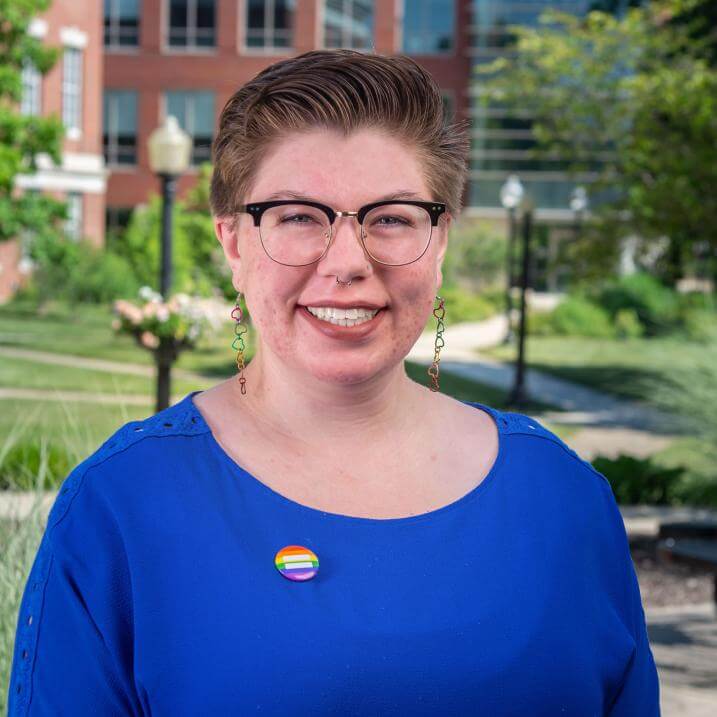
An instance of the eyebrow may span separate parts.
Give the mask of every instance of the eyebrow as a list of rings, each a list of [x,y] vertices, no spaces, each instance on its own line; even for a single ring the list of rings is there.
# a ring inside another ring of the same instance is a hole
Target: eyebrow
[[[275,192],[268,197],[267,201],[287,198],[292,199],[325,203],[321,200],[289,189]],[[384,201],[404,199],[421,199],[420,195],[414,192],[406,190],[399,190],[399,191],[388,194],[373,200],[374,201]]]

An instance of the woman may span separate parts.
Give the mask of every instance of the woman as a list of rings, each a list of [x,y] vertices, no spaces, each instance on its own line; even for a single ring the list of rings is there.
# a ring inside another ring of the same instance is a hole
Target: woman
[[[211,197],[216,233],[257,330],[255,358],[244,366],[241,309],[237,308],[237,376],[187,397],[155,416],[123,426],[67,477],[57,498],[22,598],[10,688],[10,715],[600,715],[658,716],[658,681],[625,532],[609,483],[554,435],[529,417],[451,398],[409,380],[402,364],[433,310],[442,317],[441,272],[451,219],[460,211],[468,151],[466,126],[443,124],[440,95],[433,79],[411,59],[340,50],[311,52],[272,65],[240,89],[224,107],[215,144]],[[429,372],[438,384],[438,359]]]

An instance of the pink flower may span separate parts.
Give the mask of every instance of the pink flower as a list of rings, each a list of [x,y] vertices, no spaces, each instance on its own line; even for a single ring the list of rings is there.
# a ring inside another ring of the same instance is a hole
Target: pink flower
[[[142,344],[143,345],[148,348],[157,348],[159,345],[159,340],[157,336],[148,331],[144,331],[141,335],[140,339]]]

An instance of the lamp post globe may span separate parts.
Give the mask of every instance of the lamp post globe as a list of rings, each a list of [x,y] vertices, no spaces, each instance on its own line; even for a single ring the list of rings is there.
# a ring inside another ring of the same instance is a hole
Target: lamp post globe
[[[507,210],[515,210],[521,203],[524,193],[524,188],[518,176],[514,174],[510,174],[502,186],[500,192],[500,200],[503,207]]]
[[[168,115],[162,125],[153,130],[148,139],[149,157],[150,167],[155,174],[162,175],[180,175],[186,171],[190,164],[191,157],[192,143],[190,136],[180,127],[176,117]]]
[[[574,235],[575,241],[580,237],[582,221],[589,204],[589,200],[586,188],[581,185],[577,185],[573,190],[570,197],[569,204],[570,209],[573,213],[574,219]]]

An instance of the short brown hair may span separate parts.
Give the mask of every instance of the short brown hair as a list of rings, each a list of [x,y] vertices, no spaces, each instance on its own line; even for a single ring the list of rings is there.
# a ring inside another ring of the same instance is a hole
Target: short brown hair
[[[213,163],[210,202],[214,216],[232,216],[238,205],[245,202],[263,158],[274,142],[289,134],[321,127],[340,131],[345,136],[360,128],[372,127],[386,131],[416,151],[433,201],[445,201],[449,212],[456,217],[461,210],[462,197],[467,177],[467,161],[470,144],[469,120],[448,124],[444,123],[442,98],[435,80],[414,60],[404,55],[387,56],[345,49],[311,51],[270,65],[236,91],[222,109],[218,132],[212,147]]]

